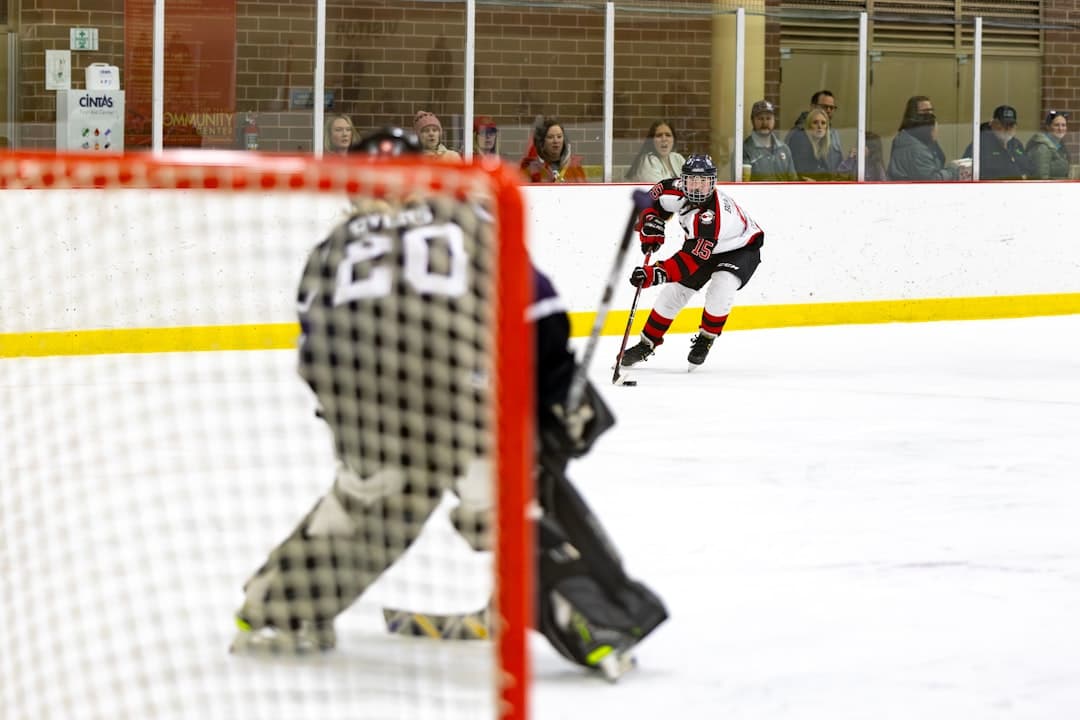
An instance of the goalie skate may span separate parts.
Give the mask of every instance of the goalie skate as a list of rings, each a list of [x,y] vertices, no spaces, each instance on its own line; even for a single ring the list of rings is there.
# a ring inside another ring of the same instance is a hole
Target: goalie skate
[[[608,682],[615,683],[629,671],[637,666],[637,661],[630,647],[622,650],[613,649],[596,663],[595,668]]]

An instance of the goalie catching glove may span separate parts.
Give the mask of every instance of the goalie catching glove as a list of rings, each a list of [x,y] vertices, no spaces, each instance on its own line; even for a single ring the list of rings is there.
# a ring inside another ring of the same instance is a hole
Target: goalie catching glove
[[[642,219],[639,229],[639,237],[643,254],[647,255],[659,250],[663,243],[665,238],[665,220],[658,215],[652,213]]]
[[[630,284],[638,288],[646,288],[668,282],[668,276],[664,268],[658,265],[645,265],[647,266],[634,268],[630,277]]]

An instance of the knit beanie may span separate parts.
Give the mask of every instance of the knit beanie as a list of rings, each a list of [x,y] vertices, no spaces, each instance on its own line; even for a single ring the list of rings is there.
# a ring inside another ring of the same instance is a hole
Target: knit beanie
[[[431,125],[435,125],[442,132],[441,123],[435,114],[430,112],[421,110],[417,112],[414,118],[414,130],[419,135],[422,129]]]

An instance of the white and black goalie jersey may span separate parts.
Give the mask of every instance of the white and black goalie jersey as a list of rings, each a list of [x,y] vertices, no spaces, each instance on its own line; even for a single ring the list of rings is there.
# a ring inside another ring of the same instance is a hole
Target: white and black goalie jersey
[[[488,455],[488,380],[492,341],[493,231],[483,211],[468,203],[446,198],[430,198],[396,205],[372,202],[356,211],[309,254],[298,296],[301,328],[300,373],[317,395],[324,418],[331,426],[339,459],[362,477],[369,477],[383,465],[398,466],[414,479],[430,478],[434,486],[461,474],[471,459]]]

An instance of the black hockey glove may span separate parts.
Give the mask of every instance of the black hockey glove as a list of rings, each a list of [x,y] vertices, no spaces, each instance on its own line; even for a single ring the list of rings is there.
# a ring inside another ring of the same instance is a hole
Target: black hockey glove
[[[561,403],[550,407],[552,422],[541,421],[541,437],[542,453],[547,453],[568,458],[580,457],[589,451],[598,437],[612,427],[615,422],[614,415],[591,383],[587,381],[580,406],[575,410],[568,413]]]
[[[643,254],[650,254],[659,250],[663,243],[665,238],[665,222],[659,215],[649,215],[642,223],[639,233],[639,237]]]
[[[630,277],[630,284],[639,288],[647,288],[654,285],[658,285],[668,282],[668,277],[666,272],[660,265],[649,265],[647,266],[634,268]]]

